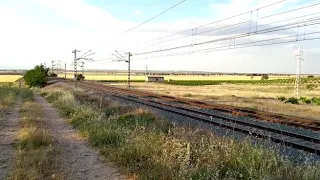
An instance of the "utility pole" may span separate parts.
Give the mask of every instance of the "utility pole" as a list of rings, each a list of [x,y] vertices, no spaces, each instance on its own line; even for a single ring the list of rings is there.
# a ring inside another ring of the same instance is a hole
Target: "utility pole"
[[[297,62],[296,75],[295,88],[294,93],[296,97],[299,97],[300,95],[300,74],[301,64],[301,60],[303,60],[302,55],[303,55],[303,51],[301,49],[301,45],[299,45],[299,51],[297,55],[294,56],[297,58]]]
[[[65,64],[64,72],[65,76],[65,80],[66,78],[66,62]]]
[[[127,60],[128,66],[128,87],[130,90],[131,87],[130,82],[131,70],[131,66],[130,68],[131,62],[130,63],[131,59],[130,61],[132,55],[129,51],[128,56],[128,62]]]
[[[51,63],[52,67],[51,68],[51,74],[54,74],[54,65],[55,67],[54,62],[56,61],[52,60]]]
[[[77,78],[77,59],[78,61],[77,56],[77,52],[81,52],[80,51],[75,49],[75,50],[72,51],[73,54],[74,52],[74,82],[76,82]]]
[[[131,57],[132,55],[129,51],[128,55],[128,59],[125,59],[118,51],[114,51],[119,55],[111,54],[114,56],[118,58],[118,60],[113,60],[116,61],[121,62],[123,61],[127,63],[128,63],[128,79],[127,81],[128,85],[129,90],[131,87],[130,81],[132,80],[130,80],[131,76],[130,78],[131,74]]]
[[[145,69],[145,76],[147,77],[148,64],[147,66],[146,64]]]

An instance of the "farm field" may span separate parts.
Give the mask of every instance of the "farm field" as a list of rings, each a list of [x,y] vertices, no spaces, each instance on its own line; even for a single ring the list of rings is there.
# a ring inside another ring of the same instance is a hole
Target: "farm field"
[[[168,76],[164,76],[165,80],[170,80],[168,79],[175,80],[251,80],[251,76],[201,76],[197,75],[193,76],[185,76],[187,75],[180,76],[176,76],[170,75]],[[117,80],[127,80],[127,74],[123,73],[115,74],[117,75],[112,74],[102,73],[96,72],[98,73],[93,73],[89,72],[91,73],[84,73],[85,79],[88,80],[94,80],[99,81],[104,80],[108,80],[112,81]],[[145,80],[146,78],[145,76],[141,75],[131,75],[131,80]],[[270,79],[284,79],[293,78],[293,76],[270,76]],[[67,73],[67,78],[72,79],[73,77],[73,73]],[[262,76],[256,76],[252,79],[255,80],[260,80]],[[59,73],[58,76],[60,77],[64,77],[64,73]]]
[[[0,82],[14,82],[23,76],[19,75],[1,75],[0,73]]]
[[[261,110],[284,114],[311,118],[320,120],[320,106],[300,104],[302,105],[285,104],[276,99],[280,96],[292,97],[294,90],[294,84],[257,85],[247,84],[225,84],[219,85],[197,86],[180,86],[168,84],[152,83],[132,83],[132,88],[166,95],[188,98],[199,100],[211,103],[217,103],[231,105],[253,109]],[[320,90],[307,90],[306,85],[302,85],[301,90],[301,95],[308,97],[320,97]],[[127,83],[106,83],[115,86],[126,87]]]

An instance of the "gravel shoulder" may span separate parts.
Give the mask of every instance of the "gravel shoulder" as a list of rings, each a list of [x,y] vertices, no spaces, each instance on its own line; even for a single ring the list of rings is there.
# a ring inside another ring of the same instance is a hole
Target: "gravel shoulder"
[[[54,138],[54,140],[57,144],[55,145],[59,148],[60,154],[57,161],[61,163],[60,165],[61,169],[66,178],[71,180],[76,179],[78,180],[83,179],[83,180],[92,179],[102,180],[125,179],[119,172],[118,168],[112,164],[108,162],[104,162],[103,157],[101,157],[97,151],[89,147],[87,141],[79,135],[78,135],[76,131],[61,118],[57,110],[42,97],[38,96],[35,96],[35,102],[39,103],[42,106],[44,115],[44,121],[48,129],[51,133]]]
[[[22,99],[19,97],[16,103],[13,108],[9,109],[11,110],[6,113],[7,114],[2,121],[1,119],[0,122],[0,179],[2,180],[8,177],[9,173],[13,166],[14,162],[14,154],[15,150],[14,146],[15,140],[19,131],[20,110],[22,106]]]

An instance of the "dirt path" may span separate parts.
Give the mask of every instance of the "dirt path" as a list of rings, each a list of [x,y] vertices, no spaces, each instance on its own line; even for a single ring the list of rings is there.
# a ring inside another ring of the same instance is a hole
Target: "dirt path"
[[[22,106],[22,99],[20,98],[19,97],[16,103],[13,108],[10,109],[10,110],[4,118],[3,120],[0,120],[0,180],[2,180],[8,177],[10,171],[14,163],[14,155],[15,149],[13,145],[19,131],[19,126],[20,110]]]
[[[87,142],[80,136],[79,136],[75,130],[62,119],[56,109],[51,106],[44,98],[39,96],[35,96],[35,101],[39,103],[42,106],[45,118],[44,121],[48,127],[48,129],[54,137],[55,140],[61,152],[59,160],[61,169],[65,175],[66,179],[86,180],[97,179],[102,180],[125,179],[120,174],[117,169],[110,163],[106,164],[101,162],[103,161],[98,152],[88,146]]]

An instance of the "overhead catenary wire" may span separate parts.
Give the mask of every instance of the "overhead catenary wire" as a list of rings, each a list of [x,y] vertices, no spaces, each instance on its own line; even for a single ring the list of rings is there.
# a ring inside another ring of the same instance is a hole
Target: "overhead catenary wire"
[[[289,36],[281,37],[277,38],[273,38],[264,40],[249,42],[232,45],[221,46],[212,48],[208,48],[192,51],[179,52],[177,53],[168,54],[153,56],[149,56],[144,58],[132,59],[132,61],[141,60],[153,59],[167,57],[184,55],[189,54],[206,53],[210,52],[221,51],[237,49],[252,47],[256,47],[273,45],[290,43],[294,42],[307,41],[316,40],[320,40],[320,37],[298,39],[295,39],[297,35],[293,35]],[[293,38],[293,40],[284,41],[280,42],[274,42],[270,43],[258,44],[256,43],[260,43],[269,41],[282,40],[287,39],[289,38]],[[313,32],[304,34],[305,36],[309,35],[320,34],[320,30],[319,32]],[[109,62],[105,62],[108,63],[112,63],[111,61]]]
[[[228,28],[230,25],[230,27],[238,25],[245,23],[249,23],[251,21],[242,21],[242,22],[229,25],[214,29],[203,32],[198,33],[190,35],[179,37],[174,39],[164,40],[156,42],[151,43],[146,43],[145,47],[146,46],[159,45],[164,43],[173,41],[181,39],[190,37],[190,36],[194,35],[194,36],[202,34],[207,34],[204,32],[210,32],[210,31],[214,32],[218,30]],[[266,16],[258,19],[260,19],[261,20],[263,18],[263,19],[276,16],[277,15],[281,15],[295,11],[320,5],[320,3],[316,3],[318,4],[314,4],[298,8],[293,9],[279,13],[274,14]],[[288,19],[276,22],[273,23],[278,23],[290,20],[295,19],[295,18],[288,18]],[[256,31],[258,27],[267,26],[265,25],[269,25],[272,23],[267,23],[269,24],[256,25]],[[296,17],[297,18],[302,18],[307,16],[314,15],[312,14],[308,15],[300,16]],[[156,40],[163,39],[166,37],[170,37],[171,35],[160,38],[159,38]],[[240,30],[235,31],[235,32],[245,30],[247,29],[245,28]],[[173,35],[177,35],[182,33],[175,33],[177,34],[171,34]],[[139,44],[140,48],[145,46]],[[185,30],[187,31],[183,31],[183,32],[187,32],[191,30]],[[200,27],[195,27],[198,29],[202,26],[198,26]],[[318,14],[319,12],[315,13]],[[197,39],[200,40],[202,40],[201,39]],[[225,20],[227,19],[222,19]],[[248,13],[247,11],[246,13]],[[234,17],[233,15],[232,17]],[[206,25],[208,25],[207,23]],[[194,27],[193,29],[195,29]],[[205,38],[201,38],[203,39]]]
[[[258,41],[254,42],[245,43],[233,45],[230,45],[213,48],[206,49],[194,51],[192,51],[192,53],[189,51],[176,53],[170,54],[161,55],[148,57],[135,59],[132,59],[132,61],[143,60],[161,58],[165,57],[178,56],[190,54],[205,53],[206,53],[218,51],[222,51],[236,49],[246,48],[253,47],[257,47],[274,45],[290,43],[296,42],[307,41],[316,40],[320,40],[320,37],[316,37],[312,38],[305,38],[300,40],[296,40],[296,39],[280,42],[267,43],[255,45],[247,45],[250,44],[258,43]],[[273,40],[278,40],[296,37],[296,36],[289,36],[287,37],[276,38],[272,39]],[[266,41],[270,41],[272,40],[270,39],[266,40],[262,40],[261,42]],[[315,32],[311,34],[320,34],[320,32]],[[239,45],[243,45],[244,46],[239,46]]]
[[[304,24],[304,26],[308,26],[309,25],[304,23],[320,20],[320,17],[315,18],[317,19],[312,19],[309,21],[302,21],[294,23],[286,24],[288,25],[283,25],[275,27],[265,29],[258,31],[253,34],[249,33],[238,34],[230,37],[225,37],[212,40],[208,41],[206,41],[194,44],[189,44],[178,46],[167,48],[152,51],[148,51],[134,54],[135,56],[161,52],[173,50],[180,49],[192,46],[195,46],[207,44],[215,42],[223,41],[232,39],[236,39],[250,36],[259,34],[263,34],[273,32],[290,29],[297,28],[297,25]],[[290,26],[286,28],[285,28],[286,26]],[[279,28],[281,29],[276,29]]]
[[[258,19],[263,19],[271,17],[278,15],[282,15],[283,14],[288,13],[299,10],[312,7],[315,6],[320,5],[320,3],[315,3],[317,4],[314,4],[298,8],[290,10],[283,12],[282,12],[275,14],[262,17],[261,17]]]
[[[192,30],[193,29],[197,29],[201,28],[214,24],[231,19],[237,17],[250,13],[255,10],[259,10],[275,5],[283,2],[287,0],[283,0],[273,3],[269,4],[258,8],[235,15],[225,18],[215,21],[202,25],[189,29],[185,30],[175,33],[158,38],[157,38],[141,43],[136,44],[139,45],[150,42],[160,40],[158,39],[163,39],[169,37],[181,34]]]
[[[306,26],[302,24],[308,22],[308,21],[301,21],[293,24],[291,23],[289,23],[285,25],[276,26],[271,28],[264,29],[259,31],[257,30],[256,32],[244,33],[245,34],[248,36],[252,36],[250,35],[257,33],[261,33],[268,30],[269,31],[265,33],[274,32],[275,32],[270,30],[276,29],[276,30],[277,31],[286,30],[288,29],[278,29],[276,28],[279,28],[287,26],[295,26],[292,28],[294,28],[298,27],[293,25],[297,25],[301,24],[305,27]],[[236,33],[234,32],[239,32],[247,30],[247,28],[243,28],[243,29],[232,31],[227,33],[229,34]],[[279,22],[274,22],[276,23],[270,23],[261,25],[258,27],[261,27],[277,23]],[[226,34],[221,33],[219,34],[215,34],[215,36],[219,36],[228,35]],[[208,39],[208,37],[199,39],[198,38],[198,42],[204,39]],[[189,43],[193,41],[191,41],[187,41],[183,43]],[[310,21],[314,21],[314,19],[310,18],[309,21]],[[318,16],[316,20],[319,20],[320,16]],[[315,14],[320,14],[320,12],[318,12]],[[237,37],[233,37],[231,39],[235,38]],[[226,40],[224,39],[223,39],[221,40]],[[291,27],[290,29],[292,29]],[[195,45],[194,43],[193,45]]]
[[[292,20],[297,19],[303,18],[314,15],[320,14],[320,12],[315,12],[317,13],[312,13],[307,15],[301,16],[297,16],[293,18],[289,18],[282,20],[274,22],[269,23],[261,24],[255,27],[257,32],[259,28],[270,25],[275,24]],[[206,30],[204,34],[201,33],[195,34],[193,35],[197,35],[201,34],[203,35],[205,34],[208,35],[214,32],[215,32],[232,27],[243,24],[243,23],[247,23],[250,21],[244,21],[242,22],[233,24],[210,30],[207,31]],[[157,43],[151,44],[148,46],[159,45],[165,43],[170,42],[181,39],[184,39],[189,37],[191,36],[183,36],[175,39],[171,39],[166,41],[162,41]],[[229,34],[237,32],[240,32],[248,29],[246,27],[241,29],[229,32],[227,33]],[[208,36],[203,38],[197,39],[197,41],[199,41],[212,37],[213,36]],[[192,40],[187,40],[189,41],[185,41],[185,43],[189,43],[194,41]],[[223,35],[223,33],[219,33],[221,34],[214,34],[215,36],[219,35]],[[254,31],[250,33],[255,33],[255,31]],[[206,33],[207,32],[211,32],[210,33]]]

